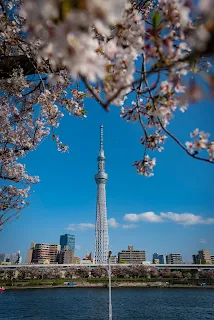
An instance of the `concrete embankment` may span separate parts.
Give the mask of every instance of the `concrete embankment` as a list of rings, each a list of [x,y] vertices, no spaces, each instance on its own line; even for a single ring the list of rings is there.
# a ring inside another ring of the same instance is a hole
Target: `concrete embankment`
[[[188,284],[175,284],[173,285],[168,283],[160,282],[126,282],[122,281],[124,282],[113,282],[112,284],[112,288],[136,288],[134,287],[143,288],[195,288],[210,289],[214,289],[214,285],[204,286],[200,286]],[[69,289],[78,288],[108,288],[108,283],[92,283],[85,281],[87,282],[74,282],[72,286],[70,285],[43,285],[27,286],[29,285],[21,286],[16,286],[14,285],[9,287],[5,286],[6,291],[7,290],[15,290],[36,289],[50,289],[65,288]]]

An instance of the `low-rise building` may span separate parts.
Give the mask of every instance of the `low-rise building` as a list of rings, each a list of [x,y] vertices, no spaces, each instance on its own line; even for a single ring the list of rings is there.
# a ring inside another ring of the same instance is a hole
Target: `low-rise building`
[[[73,264],[80,264],[81,260],[81,258],[79,257],[74,256],[73,259]]]
[[[212,264],[214,264],[214,254],[213,256],[212,254],[211,259]]]
[[[169,264],[181,264],[183,263],[181,254],[179,253],[171,253],[167,255],[166,258],[166,263]]]
[[[159,264],[159,262],[160,264],[159,259],[153,259],[152,263],[155,264]]]
[[[68,246],[64,246],[63,250],[61,250],[59,257],[59,263],[62,264],[71,264],[73,263],[74,253],[72,250],[70,250]]]
[[[85,259],[84,257],[81,261],[82,264],[93,264],[94,262],[93,258],[92,257],[92,253],[88,254],[86,253]]]
[[[141,264],[146,261],[146,254],[144,250],[135,250],[134,247],[129,245],[128,248],[128,250],[122,250],[122,251],[118,253],[118,263],[135,264]]]
[[[112,256],[111,254],[110,259],[110,264],[117,264],[117,256]]]

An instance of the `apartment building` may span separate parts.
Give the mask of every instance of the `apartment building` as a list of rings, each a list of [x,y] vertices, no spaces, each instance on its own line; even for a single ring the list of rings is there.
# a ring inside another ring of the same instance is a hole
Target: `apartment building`
[[[212,264],[212,260],[211,257],[210,252],[209,250],[205,250],[203,249],[198,251],[198,254],[196,254],[192,256],[193,260],[193,263],[196,264]]]
[[[179,253],[171,253],[167,255],[166,258],[166,263],[169,264],[181,264],[183,263],[181,254]]]
[[[57,244],[42,244],[34,243],[30,250],[28,251],[27,255],[28,263],[48,264],[53,264],[58,263],[61,246]],[[29,262],[31,256],[31,252],[32,250],[32,255],[31,262]]]
[[[146,254],[144,250],[136,250],[135,251],[134,246],[129,245],[127,250],[122,250],[122,251],[118,253],[118,263],[135,264],[141,264],[146,261]]]

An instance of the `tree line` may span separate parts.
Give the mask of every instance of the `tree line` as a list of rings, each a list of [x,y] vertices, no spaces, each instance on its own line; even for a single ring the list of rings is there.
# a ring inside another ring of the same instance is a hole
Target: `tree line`
[[[14,281],[35,280],[43,280],[66,279],[103,279],[108,278],[108,269],[102,266],[94,268],[84,267],[76,267],[58,268],[52,268],[50,267],[42,269],[35,267],[25,267],[14,270],[7,269],[5,270],[0,270],[0,280],[5,281]],[[111,267],[111,277],[121,279],[161,279],[170,279],[197,280],[203,279],[214,280],[214,270],[180,270],[160,269],[153,267],[149,267],[141,265],[123,266],[115,266],[117,265]]]

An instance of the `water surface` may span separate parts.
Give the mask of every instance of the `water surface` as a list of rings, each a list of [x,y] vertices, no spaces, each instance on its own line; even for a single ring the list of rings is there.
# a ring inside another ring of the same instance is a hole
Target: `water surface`
[[[61,288],[57,289],[10,290],[0,294],[0,320],[22,320],[26,319],[37,320],[57,320],[61,319],[66,320],[95,320],[108,319],[108,290],[104,288],[74,288],[68,289]],[[178,289],[138,288],[117,288],[112,290],[113,308],[113,320],[120,319],[168,320],[205,320],[209,319],[214,320],[214,307],[211,306],[214,302],[214,290],[210,289]]]

